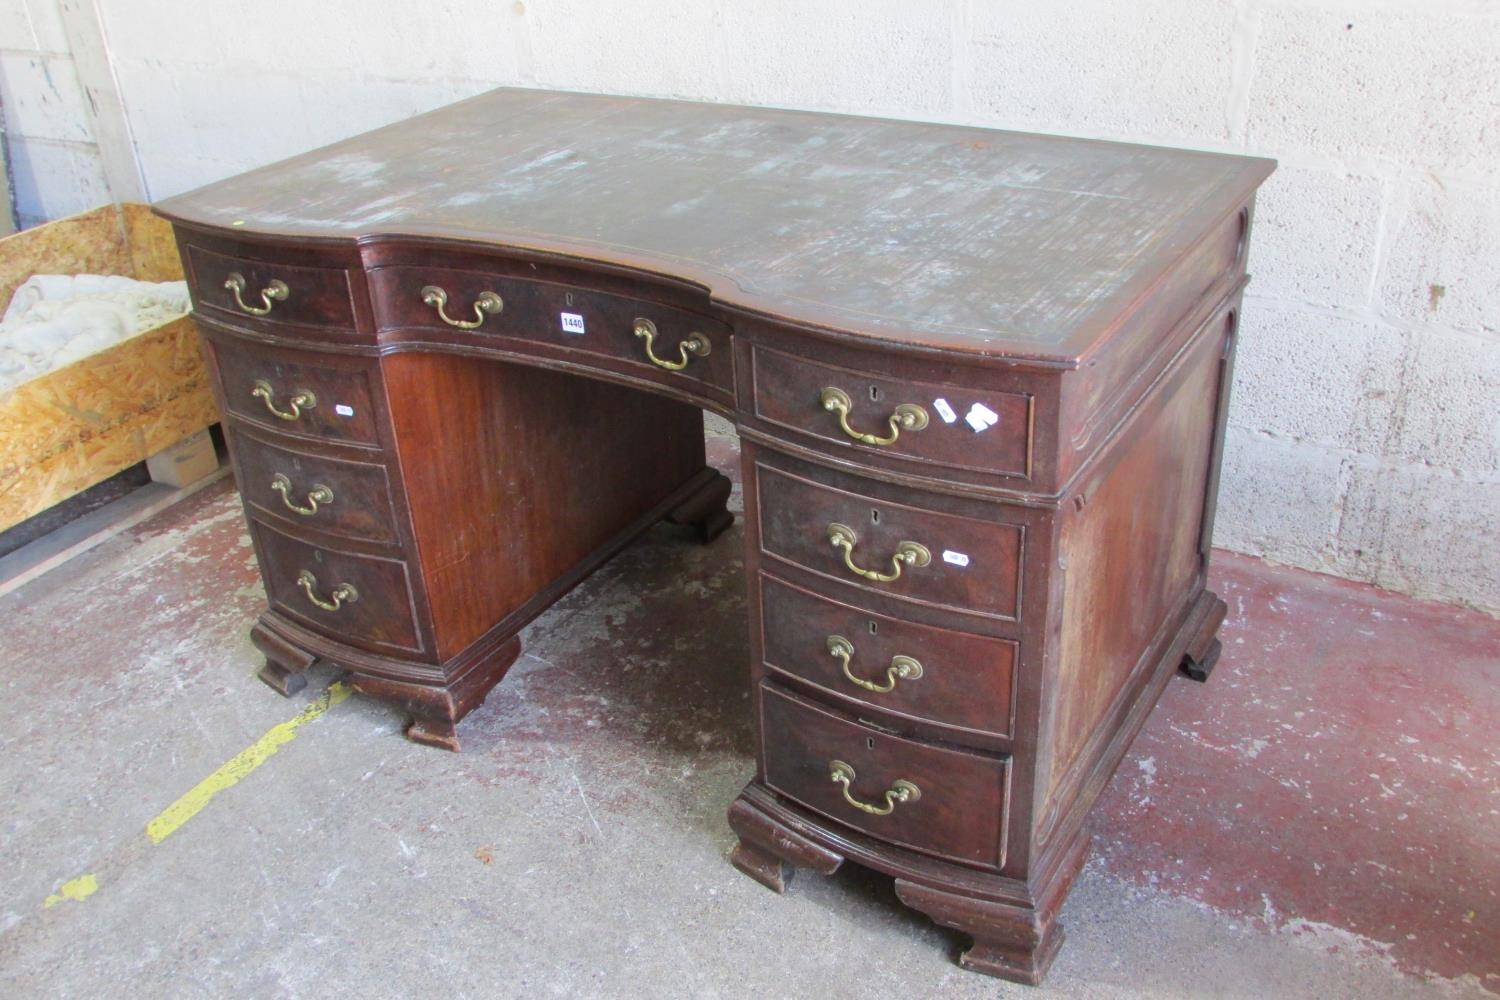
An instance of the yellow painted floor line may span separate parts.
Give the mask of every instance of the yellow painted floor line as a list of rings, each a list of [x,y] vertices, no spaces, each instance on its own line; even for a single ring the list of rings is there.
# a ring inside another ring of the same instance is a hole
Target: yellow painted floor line
[[[63,884],[57,893],[48,896],[44,903],[44,907],[51,907],[66,900],[80,901],[94,894],[98,889],[98,880],[95,874],[89,873],[73,879]]]
[[[274,727],[175,801],[147,824],[145,832],[154,844],[159,844],[174,833],[199,812],[219,793],[236,784],[255,770],[287,743],[295,738],[300,727],[317,718],[347,698],[353,690],[347,683],[340,681],[333,684],[294,718]]]
[[[173,834],[205,807],[220,792],[237,784],[293,739],[303,725],[316,719],[349,697],[354,691],[348,683],[340,681],[334,683],[295,717],[274,727],[179,798],[148,823],[145,829],[150,845],[157,845]],[[67,881],[44,900],[43,908],[50,908],[64,901],[83,901],[100,889],[99,872],[90,872]],[[106,859],[102,868],[107,880],[121,871],[148,849],[147,842],[133,840],[111,859]]]

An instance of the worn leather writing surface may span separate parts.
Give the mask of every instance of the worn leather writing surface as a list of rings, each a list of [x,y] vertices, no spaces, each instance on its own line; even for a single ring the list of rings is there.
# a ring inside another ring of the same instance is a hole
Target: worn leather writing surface
[[[340,240],[382,234],[432,234],[550,250],[700,281],[721,303],[847,333],[976,354],[1075,363],[1107,330],[1107,323],[1171,267],[1217,212],[1242,201],[1273,168],[1270,160],[953,126],[744,107],[504,88],[172,199],[158,209],[179,222]]]

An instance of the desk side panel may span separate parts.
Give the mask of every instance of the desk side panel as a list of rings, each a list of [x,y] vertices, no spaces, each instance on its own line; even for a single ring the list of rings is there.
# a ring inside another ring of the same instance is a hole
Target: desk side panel
[[[1123,731],[1145,719],[1139,702],[1154,700],[1164,673],[1177,667],[1164,659],[1179,644],[1190,612],[1203,587],[1208,554],[1204,530],[1216,456],[1216,423],[1220,416],[1221,371],[1238,301],[1225,302],[1199,330],[1190,347],[1163,376],[1092,470],[1065,501],[1058,544],[1063,575],[1051,698],[1042,741],[1045,752],[1037,789],[1045,795],[1037,834],[1044,840],[1053,826],[1079,820],[1108,779],[1134,733]]]

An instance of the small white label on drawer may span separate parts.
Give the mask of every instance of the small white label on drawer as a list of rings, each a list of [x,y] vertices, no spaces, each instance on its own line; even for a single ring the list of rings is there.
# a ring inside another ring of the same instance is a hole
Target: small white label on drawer
[[[561,320],[561,328],[565,333],[580,334],[585,334],[585,323],[584,318],[581,314],[564,312],[560,314]]]
[[[973,429],[977,433],[985,430],[999,422],[999,415],[980,403],[974,403],[966,415],[965,420]]]
[[[346,404],[335,404],[334,410],[337,415],[344,417],[352,417],[354,414],[354,409],[350,406]]]
[[[960,567],[967,567],[970,562],[970,557],[966,554],[951,550],[943,550],[942,557],[945,562]]]
[[[956,412],[948,401],[943,398],[938,398],[934,400],[933,405],[940,417],[945,423],[952,424],[958,419]]]

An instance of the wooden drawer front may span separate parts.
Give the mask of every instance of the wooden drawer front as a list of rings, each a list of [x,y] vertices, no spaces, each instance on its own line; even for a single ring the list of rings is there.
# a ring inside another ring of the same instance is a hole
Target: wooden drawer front
[[[220,339],[213,344],[227,409],[249,422],[282,433],[341,442],[375,445],[378,441],[377,420],[372,403],[371,366],[337,367],[317,363],[315,355],[243,347]],[[299,396],[312,395],[312,405],[293,405]],[[257,395],[262,383],[270,391],[265,395]],[[277,416],[273,409],[292,419]]]
[[[775,791],[819,813],[885,841],[958,862],[996,869],[1004,864],[1009,759],[959,751],[898,737],[861,724],[768,684],[759,689],[765,783]],[[839,761],[853,772],[847,794],[855,800],[889,813],[876,815],[848,802],[842,785],[831,778]],[[902,788],[898,780],[916,788],[904,801],[895,801]]]
[[[302,327],[332,331],[345,339],[355,336],[355,320],[348,272],[341,268],[290,265],[219,253],[196,246],[187,247],[188,278],[194,305],[210,318],[242,326],[251,325],[275,332],[277,327]],[[242,279],[238,302],[234,290],[225,285],[236,274]]]
[[[1023,526],[997,521],[987,522],[866,497],[803,479],[758,463],[756,473],[762,551],[826,577],[897,599],[1009,620],[1018,620]],[[898,578],[887,582],[862,577],[848,568],[843,551],[831,542],[830,527],[836,523],[852,529],[856,539],[849,557],[857,568],[888,574],[895,570],[893,557],[905,542],[914,542],[927,549],[930,558],[925,566],[903,565]]]
[[[383,465],[333,459],[271,444],[246,432],[233,435],[241,495],[262,514],[294,525],[386,544],[397,540],[387,472]]]
[[[569,285],[492,275],[485,272],[427,267],[389,266],[370,272],[379,328],[468,333],[481,338],[500,337],[623,361],[635,374],[715,389],[726,395],[733,392],[732,351],[728,330],[720,323],[698,313]],[[436,307],[424,301],[424,288],[440,288],[446,296],[444,311],[450,319],[469,324],[481,319],[475,305],[486,292],[497,294],[503,303],[501,310],[484,315],[478,326],[468,331],[444,321]],[[680,370],[669,370],[653,363],[647,355],[645,340],[635,334],[638,320],[647,320],[655,331],[651,347],[659,358],[675,366],[687,361]],[[682,353],[678,346],[696,335],[708,344],[707,354]]]
[[[264,523],[252,520],[252,532],[271,606],[315,630],[341,640],[409,651],[420,651],[422,647],[417,634],[411,589],[405,562],[339,551],[302,542]],[[313,598],[332,604],[341,585],[352,586],[358,595],[355,599],[340,598],[337,610],[319,607],[299,582],[304,573],[310,573]]]
[[[943,467],[1029,478],[1032,423],[1032,397],[1024,394],[892,379],[810,361],[757,345],[753,351],[756,415],[765,421],[885,458],[899,458]],[[892,436],[890,419],[900,406],[918,406],[927,421],[921,430],[901,429],[892,444],[878,445],[856,440],[840,425],[840,415],[824,407],[826,389],[837,389],[848,397],[847,423],[852,431],[882,439]],[[967,419],[977,404],[998,419],[978,430]]]
[[[806,592],[767,575],[761,575],[763,656],[768,669],[797,677],[845,701],[853,712],[865,705],[887,714],[941,725],[965,732],[1008,737],[1012,731],[1012,710],[1017,644],[1011,641],[966,634],[877,615]],[[890,690],[874,691],[850,679],[850,675],[865,683]]]

